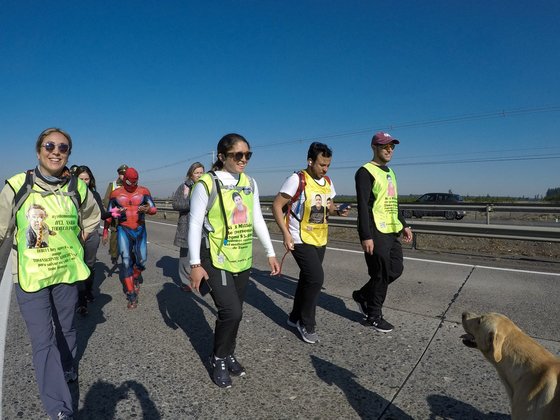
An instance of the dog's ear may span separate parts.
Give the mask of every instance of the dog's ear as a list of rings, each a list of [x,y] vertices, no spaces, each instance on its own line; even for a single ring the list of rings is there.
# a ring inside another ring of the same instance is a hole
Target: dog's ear
[[[488,337],[489,349],[494,361],[498,364],[502,359],[502,348],[504,341],[504,335],[499,333],[495,331],[490,331]]]

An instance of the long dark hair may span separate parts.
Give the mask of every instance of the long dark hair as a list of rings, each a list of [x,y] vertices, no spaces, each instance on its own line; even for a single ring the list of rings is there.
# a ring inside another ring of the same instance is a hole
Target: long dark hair
[[[211,170],[222,170],[224,164],[221,158],[220,160],[220,155],[225,158],[227,154],[233,147],[237,142],[242,141],[246,143],[250,150],[250,146],[247,140],[241,135],[234,133],[230,133],[222,137],[218,143],[217,148],[217,159],[212,166]]]
[[[95,178],[92,172],[88,166],[82,165],[78,167],[76,171],[76,175],[77,177],[82,173],[86,172],[89,176],[90,178],[90,182],[88,188],[93,191],[96,191],[96,185]]]

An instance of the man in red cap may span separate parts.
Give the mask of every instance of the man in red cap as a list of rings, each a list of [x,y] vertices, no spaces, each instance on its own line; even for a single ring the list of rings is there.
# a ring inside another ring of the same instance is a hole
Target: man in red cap
[[[118,247],[121,261],[120,277],[126,291],[129,309],[136,308],[137,304],[139,288],[139,278],[147,260],[147,235],[145,227],[145,214],[155,215],[157,210],[150,193],[148,189],[138,185],[138,172],[133,168],[127,168],[124,174],[122,185],[111,193],[107,210],[113,216],[105,221],[103,236],[103,244],[107,243],[108,231],[112,219],[116,220],[117,226]]]
[[[372,137],[371,145],[373,152],[373,159],[357,170],[355,177],[357,197],[358,221],[358,231],[366,262],[370,279],[361,289],[353,292],[352,296],[362,313],[366,316],[364,324],[382,332],[390,332],[395,327],[383,318],[382,307],[386,297],[388,285],[399,277],[403,271],[403,256],[401,244],[397,238],[402,234],[404,242],[410,242],[412,238],[412,231],[407,225],[398,208],[398,192],[395,174],[387,165],[390,161],[393,155],[395,147],[400,142],[387,133],[379,132]]]

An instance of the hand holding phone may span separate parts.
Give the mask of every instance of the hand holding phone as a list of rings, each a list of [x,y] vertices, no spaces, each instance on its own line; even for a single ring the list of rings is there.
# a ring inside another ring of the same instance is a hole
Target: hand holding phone
[[[341,212],[345,211],[346,209],[350,209],[351,205],[348,203],[343,203],[338,206],[338,211]]]
[[[204,278],[202,278],[200,283],[199,286],[199,291],[202,297],[203,296],[204,296],[211,292],[212,289],[210,285],[209,284],[208,279]]]

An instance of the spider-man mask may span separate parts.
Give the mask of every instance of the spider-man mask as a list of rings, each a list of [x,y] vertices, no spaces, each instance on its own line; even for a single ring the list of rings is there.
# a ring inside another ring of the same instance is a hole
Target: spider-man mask
[[[128,168],[125,172],[123,179],[123,186],[127,192],[133,192],[137,189],[139,176],[137,171],[133,168]]]

